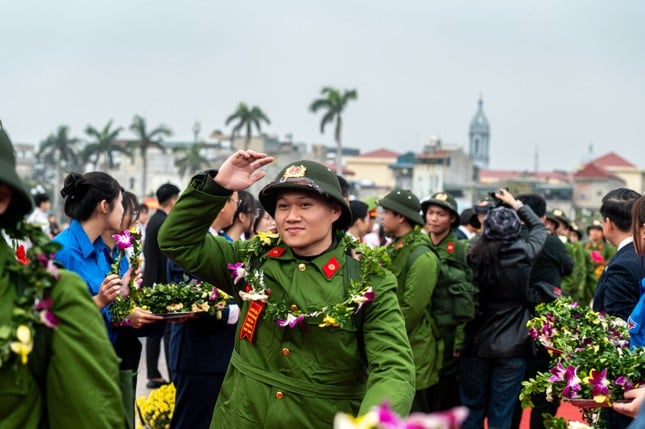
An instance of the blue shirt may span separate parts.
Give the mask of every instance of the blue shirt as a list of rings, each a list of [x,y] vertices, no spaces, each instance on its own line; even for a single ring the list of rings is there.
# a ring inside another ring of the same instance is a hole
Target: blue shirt
[[[72,220],[71,225],[52,240],[62,245],[62,247],[56,254],[54,259],[63,265],[63,267],[78,274],[87,284],[89,292],[93,296],[97,295],[100,289],[100,285],[109,273],[111,268],[105,252],[106,246],[100,236],[92,243],[80,224],[77,220]],[[111,327],[111,319],[110,304],[101,310],[107,327],[109,336],[112,341],[116,339]]]

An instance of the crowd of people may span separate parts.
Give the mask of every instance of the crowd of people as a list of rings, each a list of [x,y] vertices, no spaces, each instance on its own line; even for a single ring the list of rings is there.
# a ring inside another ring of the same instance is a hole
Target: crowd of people
[[[274,158],[254,151],[237,151],[217,168],[194,176],[184,191],[168,183],[157,189],[158,208],[152,213],[112,177],[102,172],[67,175],[61,194],[70,226],[59,232],[49,218],[49,197],[29,194],[16,174],[13,147],[4,130],[0,130],[0,198],[0,226],[11,239],[0,242],[0,332],[11,332],[2,346],[0,377],[0,428],[135,428],[134,395],[142,349],[140,337],[146,337],[147,388],[155,388],[173,381],[177,394],[170,428],[271,428],[294,427],[330,428],[337,412],[358,416],[385,402],[398,414],[439,412],[462,404],[470,411],[463,427],[519,428],[521,412],[517,399],[523,380],[548,367],[549,354],[532,342],[525,327],[537,303],[558,297],[561,290],[583,304],[629,321],[633,346],[644,346],[645,210],[645,197],[623,187],[605,195],[598,210],[602,218],[583,230],[558,209],[547,211],[545,199],[536,194],[513,195],[505,188],[461,213],[453,196],[440,191],[423,200],[405,189],[394,189],[380,198],[361,201],[349,198],[347,183],[324,165],[306,160],[289,163],[255,196],[245,190],[266,176],[262,169]],[[184,318],[173,324],[143,308],[134,308],[126,323],[113,323],[110,307],[117,296],[127,296],[131,280],[146,287],[190,278],[211,283],[232,296],[219,317]],[[53,286],[27,297],[13,274],[21,272],[11,244],[31,237],[20,236],[22,222],[37,224],[58,247],[53,259],[61,269]],[[135,226],[142,228],[144,261],[142,271],[118,259],[113,235]],[[604,412],[609,428],[633,427],[645,394],[643,387],[626,393],[630,400]],[[45,301],[57,321],[55,328],[43,329],[37,319],[15,319],[14,305],[28,300],[41,313]],[[544,428],[542,413],[556,413],[558,402],[535,397],[530,428]],[[157,366],[163,341],[170,380],[164,380]],[[369,247],[385,249],[382,263],[371,263]],[[231,265],[243,263],[244,270],[231,272]]]

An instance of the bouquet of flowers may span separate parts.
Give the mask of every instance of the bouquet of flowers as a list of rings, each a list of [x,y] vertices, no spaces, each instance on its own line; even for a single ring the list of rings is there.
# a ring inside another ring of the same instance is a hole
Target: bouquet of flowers
[[[528,322],[529,335],[550,349],[552,366],[549,372],[539,372],[536,377],[524,382],[520,397],[523,408],[532,406],[531,395],[543,392],[547,393],[547,399],[556,395],[585,409],[585,418],[590,422],[596,420],[599,412],[590,410],[611,406],[612,401],[621,400],[625,391],[638,386],[639,382],[645,380],[645,348],[629,349],[629,338],[625,322],[616,317],[582,308],[568,298],[561,298],[553,302],[540,304],[536,307],[537,317]]]
[[[135,400],[140,422],[139,429],[165,429],[169,428],[173,412],[176,392],[173,383],[159,387],[159,388],[152,391],[148,397],[140,397]]]
[[[441,412],[427,414],[419,413],[414,413],[406,418],[399,417],[390,407],[388,403],[384,403],[361,416],[356,417],[343,413],[339,413],[335,416],[333,429],[458,429],[466,418],[468,414],[467,407],[456,407],[450,410]]]

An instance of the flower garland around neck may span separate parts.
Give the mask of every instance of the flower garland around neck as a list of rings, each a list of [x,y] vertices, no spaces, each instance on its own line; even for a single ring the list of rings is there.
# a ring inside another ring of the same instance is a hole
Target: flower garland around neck
[[[270,301],[271,290],[266,288],[264,281],[264,273],[261,267],[270,252],[280,244],[280,239],[277,234],[261,232],[251,240],[251,244],[246,248],[247,256],[244,261],[228,265],[235,283],[242,280],[246,281],[246,287],[238,293],[243,301],[248,301],[266,306],[267,310],[264,317],[272,318],[281,327],[293,328],[297,326],[306,327],[306,319],[315,318],[322,318],[319,327],[344,327],[350,318],[361,310],[363,306],[374,299],[375,293],[370,283],[374,278],[378,278],[383,276],[385,268],[391,261],[384,247],[371,248],[364,244],[359,243],[351,237],[343,233],[338,233],[339,245],[359,256],[361,264],[360,274],[357,279],[351,279],[347,292],[346,299],[338,303],[328,305],[312,311],[303,311],[294,304],[290,304],[285,301],[275,303]]]
[[[0,325],[0,368],[9,363],[14,354],[21,358],[14,363],[28,364],[29,355],[33,349],[36,332],[36,325],[41,324],[54,330],[60,322],[51,311],[52,304],[49,289],[55,285],[59,279],[58,267],[53,260],[54,253],[60,249],[60,245],[51,241],[38,225],[21,222],[13,228],[6,231],[11,238],[16,257],[16,263],[10,262],[7,267],[10,277],[10,283],[16,287],[15,305],[12,312],[12,316],[8,323]],[[20,242],[28,243],[30,249],[25,252],[25,245]]]

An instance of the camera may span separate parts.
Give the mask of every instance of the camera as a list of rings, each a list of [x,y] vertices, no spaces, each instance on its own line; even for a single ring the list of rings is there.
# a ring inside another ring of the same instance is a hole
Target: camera
[[[488,194],[490,197],[493,203],[493,207],[507,206],[502,202],[502,201],[495,196],[496,192],[489,192]],[[508,187],[503,187],[505,188],[501,188],[510,193],[510,191]]]

